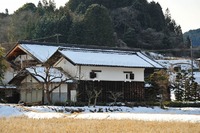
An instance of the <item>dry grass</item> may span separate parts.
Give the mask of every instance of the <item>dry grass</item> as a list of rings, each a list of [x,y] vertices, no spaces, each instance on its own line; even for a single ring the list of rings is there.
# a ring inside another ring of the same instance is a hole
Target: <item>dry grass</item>
[[[124,120],[81,120],[64,118],[60,119],[40,119],[16,118],[1,118],[0,121],[0,133],[200,133],[200,123],[193,123],[171,122],[148,122],[144,121]]]

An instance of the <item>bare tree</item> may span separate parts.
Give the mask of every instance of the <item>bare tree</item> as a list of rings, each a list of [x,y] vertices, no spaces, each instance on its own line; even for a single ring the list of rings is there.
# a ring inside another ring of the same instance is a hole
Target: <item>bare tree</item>
[[[93,91],[86,86],[86,93],[88,97],[88,106],[89,108],[91,104],[91,100],[94,98]]]
[[[65,83],[69,80],[72,80],[64,74],[64,73],[59,70],[55,68],[53,68],[50,66],[47,65],[43,67],[40,67],[41,70],[38,70],[38,67],[34,67],[28,68],[34,76],[39,77],[43,83],[43,89],[46,94],[46,99],[47,97],[48,104],[52,104],[51,93],[56,89],[61,86],[61,84]],[[56,85],[52,87],[52,83],[56,83]]]
[[[93,105],[95,108],[97,101],[97,100],[102,91],[102,88],[98,89],[100,88],[94,87],[94,85],[93,84],[89,84],[87,85],[86,86],[86,93],[88,97],[88,106],[92,105],[91,104],[92,99],[94,99],[94,103]]]
[[[115,106],[118,99],[119,98],[123,96],[123,92],[117,92],[109,91],[110,95],[109,98],[113,100],[114,102],[114,104]]]
[[[102,88],[99,90],[95,88],[94,87],[93,93],[94,91],[94,105],[93,105],[95,108],[97,101],[97,100],[102,91]]]

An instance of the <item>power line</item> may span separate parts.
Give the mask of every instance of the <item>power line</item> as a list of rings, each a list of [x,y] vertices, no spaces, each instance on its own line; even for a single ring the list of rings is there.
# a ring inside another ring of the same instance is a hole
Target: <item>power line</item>
[[[190,50],[196,51],[200,50],[200,47],[195,47],[195,48],[193,47],[191,48],[178,48],[164,49],[150,49],[152,50],[148,49],[145,49],[137,48],[142,51],[153,52],[170,52],[175,51],[173,52],[188,51],[192,51]],[[36,41],[48,39],[52,38],[56,38],[56,43],[59,43],[59,37],[64,35],[58,34],[54,34],[54,35],[42,37],[41,38],[37,38],[28,40],[26,41]],[[3,42],[5,43],[0,43],[1,44],[2,44],[17,43],[15,42]],[[130,50],[132,49],[131,47]]]
[[[42,37],[41,38],[37,38],[28,40],[26,41],[37,41],[51,38],[55,38],[56,36],[56,42],[59,43],[59,37],[64,35],[58,34],[54,34],[54,35]],[[16,41],[14,42],[0,42],[0,44],[9,44],[13,43],[14,44],[18,42]],[[25,38],[25,40],[26,40],[26,39]]]
[[[190,51],[192,49],[193,51],[197,51],[200,50],[200,47],[196,47],[198,48],[181,48],[169,49],[156,49],[152,50],[144,49],[140,49],[143,51],[156,52],[169,52],[173,51],[177,52],[182,51]]]
[[[31,41],[35,41],[47,39],[56,37],[56,40],[58,44],[59,42],[59,36],[63,36],[60,34],[55,34],[53,35],[40,38],[32,39],[31,40]]]

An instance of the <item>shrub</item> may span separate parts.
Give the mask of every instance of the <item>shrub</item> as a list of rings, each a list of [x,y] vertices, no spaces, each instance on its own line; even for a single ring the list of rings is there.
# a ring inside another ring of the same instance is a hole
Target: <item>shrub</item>
[[[56,101],[54,104],[54,106],[65,106],[66,104],[66,102],[64,102]]]
[[[190,102],[181,102],[175,101],[177,102],[165,102],[164,105],[170,107],[200,107],[200,103]]]

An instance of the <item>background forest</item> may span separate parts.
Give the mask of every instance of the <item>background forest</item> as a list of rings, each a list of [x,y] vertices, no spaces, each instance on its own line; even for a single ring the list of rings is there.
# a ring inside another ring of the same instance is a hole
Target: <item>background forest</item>
[[[19,40],[26,40],[46,42],[54,42],[65,43],[80,44],[100,46],[135,48],[153,50],[181,48],[187,48],[190,46],[187,41],[183,42],[183,34],[180,25],[177,25],[175,21],[171,18],[170,11],[167,9],[165,13],[162,12],[162,9],[159,3],[152,2],[148,3],[147,0],[75,0],[71,0],[63,7],[56,9],[56,3],[52,0],[42,0],[36,6],[32,3],[26,3],[11,15],[7,9],[4,13],[0,13],[0,43],[4,44],[5,48],[9,48],[11,44],[15,43]]]

